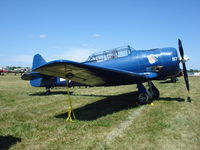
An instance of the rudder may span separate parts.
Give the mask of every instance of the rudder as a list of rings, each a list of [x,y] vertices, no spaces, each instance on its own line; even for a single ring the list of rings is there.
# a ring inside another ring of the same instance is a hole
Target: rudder
[[[40,54],[36,54],[33,59],[32,70],[33,70],[46,63],[46,62]]]

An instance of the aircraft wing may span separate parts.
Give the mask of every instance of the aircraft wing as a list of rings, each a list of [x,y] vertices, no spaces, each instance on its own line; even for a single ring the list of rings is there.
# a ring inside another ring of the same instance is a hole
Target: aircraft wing
[[[38,72],[45,75],[59,77],[72,80],[72,81],[87,85],[93,86],[108,85],[119,85],[136,83],[139,81],[144,81],[148,79],[155,78],[159,75],[155,72],[152,72],[136,73],[118,69],[114,68],[108,68],[100,66],[98,66],[95,64],[82,63],[65,60],[57,60],[45,64],[39,67],[34,69],[33,71]]]

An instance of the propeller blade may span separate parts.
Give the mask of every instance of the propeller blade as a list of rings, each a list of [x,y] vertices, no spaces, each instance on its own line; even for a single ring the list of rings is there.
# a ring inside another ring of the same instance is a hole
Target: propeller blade
[[[184,53],[181,40],[179,38],[178,41],[179,51],[182,59],[184,59]]]
[[[188,76],[186,66],[184,58],[184,52],[181,40],[179,38],[178,41],[179,51],[182,59],[181,63],[182,61],[183,69],[184,78],[186,86],[186,87],[189,93],[190,90]]]
[[[188,90],[189,93],[190,90],[189,83],[187,71],[185,63],[181,63],[183,64],[183,70],[184,78],[187,90]]]

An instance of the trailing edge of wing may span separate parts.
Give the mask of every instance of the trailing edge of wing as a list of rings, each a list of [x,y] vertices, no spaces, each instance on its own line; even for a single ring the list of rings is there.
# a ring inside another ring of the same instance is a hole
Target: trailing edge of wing
[[[144,73],[136,73],[118,69],[108,68],[98,66],[94,64],[89,64],[81,63],[65,60],[57,60],[45,64],[33,70],[42,74],[50,76],[54,76],[69,79],[70,76],[70,80],[80,83],[93,86],[104,85],[113,85],[128,84],[135,83],[139,81],[144,81],[151,78],[155,78],[157,75],[157,73],[146,72]]]

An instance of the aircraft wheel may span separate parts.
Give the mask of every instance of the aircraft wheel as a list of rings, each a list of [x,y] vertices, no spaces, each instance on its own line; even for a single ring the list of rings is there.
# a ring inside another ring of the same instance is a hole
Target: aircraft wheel
[[[150,102],[150,95],[149,97],[148,93],[139,93],[138,98],[139,103],[144,104],[146,104]]]
[[[52,94],[51,93],[50,89],[49,91],[48,89],[45,94],[48,95]]]
[[[171,81],[174,83],[178,82],[177,81],[177,79],[178,78],[175,77],[171,78]]]

